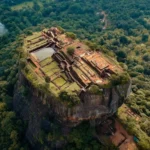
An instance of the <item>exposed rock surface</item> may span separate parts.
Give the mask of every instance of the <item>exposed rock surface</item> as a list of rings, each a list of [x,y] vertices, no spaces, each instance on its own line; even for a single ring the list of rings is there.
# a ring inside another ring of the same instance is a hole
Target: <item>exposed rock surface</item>
[[[31,143],[31,144],[35,145],[36,141],[37,141],[36,137],[37,137],[41,130],[41,128],[45,128],[47,131],[50,130],[50,122],[51,118],[56,118],[60,123],[61,121],[62,126],[67,126],[71,127],[75,126],[84,120],[90,120],[94,121],[95,124],[99,123],[104,119],[105,119],[109,116],[113,115],[117,110],[118,108],[123,102],[130,92],[131,88],[131,81],[124,85],[122,85],[112,88],[103,89],[103,94],[101,95],[94,95],[87,92],[81,94],[81,98],[82,102],[76,106],[72,108],[67,107],[61,102],[54,97],[50,95],[48,95],[33,87],[27,80],[21,72],[19,78],[17,85],[16,83],[16,86],[14,96],[14,108],[17,113],[23,118],[23,120],[27,121],[27,131],[26,133],[27,137]],[[25,95],[23,91],[22,92],[22,87],[26,87],[27,90]]]

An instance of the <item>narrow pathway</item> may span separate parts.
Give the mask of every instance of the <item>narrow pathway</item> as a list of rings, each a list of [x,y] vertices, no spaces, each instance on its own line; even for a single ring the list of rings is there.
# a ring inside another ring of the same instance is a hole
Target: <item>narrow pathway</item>
[[[107,29],[108,24],[107,15],[104,10],[103,12],[102,10],[101,14],[105,16],[104,17],[101,22],[104,23],[106,24],[103,26],[103,30]]]

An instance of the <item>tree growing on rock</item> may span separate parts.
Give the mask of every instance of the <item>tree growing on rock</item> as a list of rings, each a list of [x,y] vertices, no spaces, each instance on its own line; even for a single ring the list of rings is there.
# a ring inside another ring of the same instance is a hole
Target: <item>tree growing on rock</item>
[[[75,55],[74,54],[75,49],[72,47],[68,47],[67,49],[67,53],[71,56]]]

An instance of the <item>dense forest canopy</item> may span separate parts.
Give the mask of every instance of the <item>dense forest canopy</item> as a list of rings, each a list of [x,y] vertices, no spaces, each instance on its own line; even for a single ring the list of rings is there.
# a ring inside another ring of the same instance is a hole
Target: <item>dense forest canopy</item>
[[[25,143],[24,140],[19,137],[23,134],[23,129],[18,127],[21,123],[20,119],[17,118],[14,112],[12,112],[12,105],[13,89],[18,77],[18,66],[19,54],[18,52],[21,48],[21,40],[19,35],[26,34],[30,34],[34,31],[38,31],[44,29],[45,27],[60,26],[66,30],[75,33],[81,40],[89,40],[92,48],[97,50],[101,50],[111,56],[115,56],[122,66],[129,71],[133,81],[132,92],[126,103],[137,113],[143,118],[139,125],[143,139],[145,139],[145,143],[140,143],[141,149],[145,150],[149,148],[148,141],[150,137],[149,119],[150,115],[150,91],[149,93],[150,85],[150,37],[149,39],[150,31],[150,9],[149,0],[81,0],[77,0],[73,1],[69,0],[34,0],[30,1],[26,0],[1,0],[0,3],[0,27],[0,111],[2,115],[0,117],[0,149],[14,149],[21,146],[18,141]],[[104,15],[103,10],[106,14],[104,21]],[[7,126],[3,125],[7,123]],[[9,128],[9,130],[5,129]]]

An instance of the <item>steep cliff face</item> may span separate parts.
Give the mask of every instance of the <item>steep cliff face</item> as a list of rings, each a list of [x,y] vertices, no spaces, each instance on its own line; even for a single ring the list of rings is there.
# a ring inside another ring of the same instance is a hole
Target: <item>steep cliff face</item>
[[[19,79],[15,89],[14,96],[14,108],[17,113],[23,118],[23,120],[27,121],[27,131],[26,133],[28,138],[30,142],[35,144],[36,138],[40,132],[42,127],[43,122],[45,124],[46,128],[49,128],[50,124],[50,118],[54,118],[59,121],[63,125],[72,127],[75,126],[84,120],[92,120],[96,122],[94,123],[99,123],[103,120],[112,115],[116,112],[118,108],[123,102],[130,92],[130,87],[131,83],[130,80],[127,84],[123,85],[122,85],[112,88],[103,89],[103,93],[102,95],[98,95],[90,94],[89,92],[83,93],[81,95],[81,101],[79,105],[72,107],[74,108],[69,108],[66,106],[60,101],[54,97],[50,95],[46,94],[42,92],[38,89],[34,88],[31,84],[24,76],[21,72],[19,78]]]

